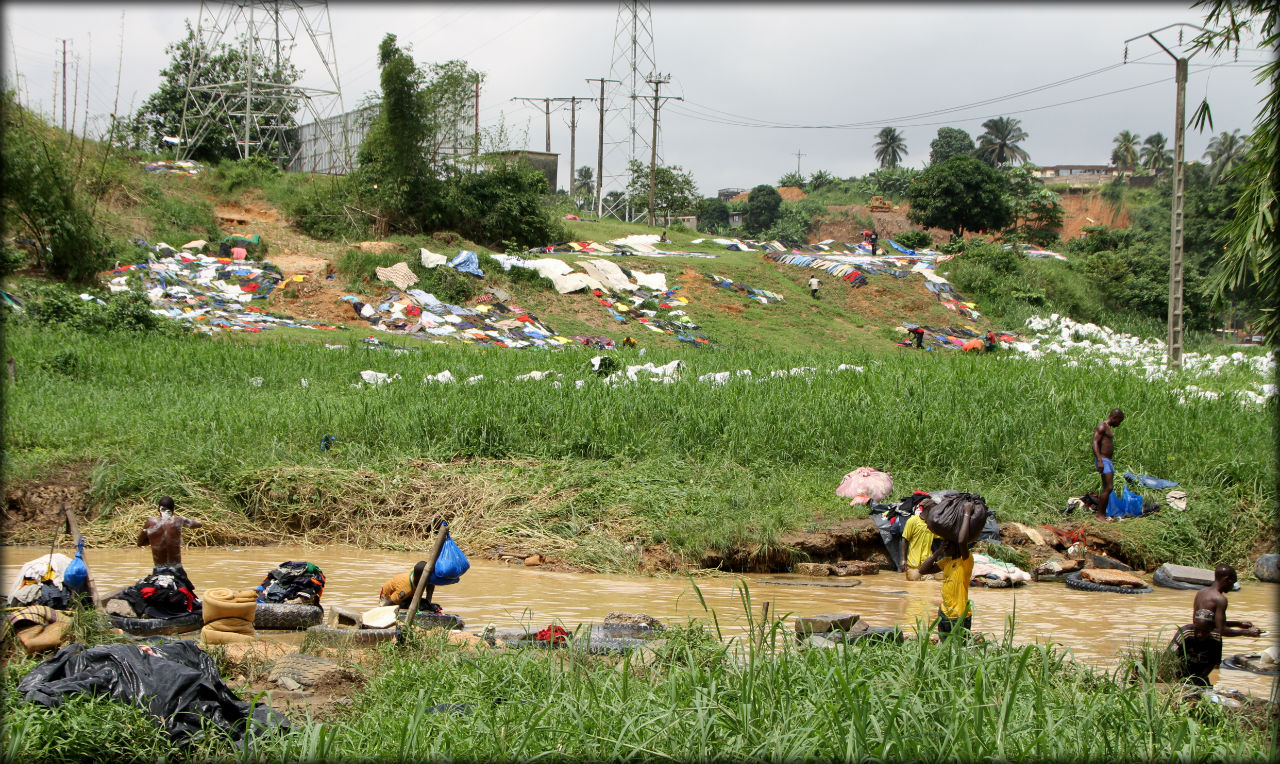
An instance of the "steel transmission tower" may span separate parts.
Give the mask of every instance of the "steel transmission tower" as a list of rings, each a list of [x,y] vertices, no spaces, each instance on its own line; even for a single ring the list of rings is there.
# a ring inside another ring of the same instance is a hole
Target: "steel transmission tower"
[[[284,166],[299,152],[292,134],[299,122],[310,122],[320,141],[330,147],[330,165],[341,171],[347,170],[347,133],[342,119],[342,96],[327,2],[323,0],[202,0],[195,45],[192,49],[181,126],[179,155],[188,158],[216,125],[231,129],[240,158],[260,155]],[[300,39],[314,48],[324,73],[317,75],[318,87],[280,81],[289,79],[278,75],[291,67],[290,56]],[[240,66],[230,72],[219,72],[215,82],[202,81],[198,76],[208,57],[217,53],[224,43],[242,54]]]
[[[628,220],[634,220],[647,211],[643,208],[629,209],[624,199],[629,178],[628,165],[633,159],[646,165],[656,148],[651,145],[645,129],[652,121],[652,107],[646,99],[647,78],[657,71],[654,53],[654,41],[650,8],[648,0],[620,0],[618,11],[609,79],[617,82],[606,93],[606,106],[604,174],[598,181],[601,188],[601,214],[613,214]],[[624,198],[611,205],[602,199],[609,191],[623,191]]]

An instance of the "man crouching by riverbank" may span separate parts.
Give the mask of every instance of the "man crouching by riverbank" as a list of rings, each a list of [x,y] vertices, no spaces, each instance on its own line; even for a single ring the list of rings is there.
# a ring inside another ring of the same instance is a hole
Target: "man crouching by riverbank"
[[[182,585],[193,591],[195,591],[181,563],[181,549],[182,529],[203,527],[201,522],[174,514],[174,500],[168,496],[162,496],[159,500],[160,517],[147,519],[137,539],[137,546],[151,546],[153,558],[153,574],[170,574]]]
[[[1237,580],[1237,573],[1232,566],[1223,564],[1215,567],[1215,578],[1213,583],[1196,593],[1193,603],[1193,611],[1209,610],[1213,613],[1214,631],[1219,638],[1239,636],[1258,637],[1262,632],[1248,621],[1230,621],[1226,619],[1227,601],[1226,593],[1232,590]]]

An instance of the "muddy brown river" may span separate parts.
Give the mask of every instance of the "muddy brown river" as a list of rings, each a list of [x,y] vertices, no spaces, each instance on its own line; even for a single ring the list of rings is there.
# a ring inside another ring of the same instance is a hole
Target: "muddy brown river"
[[[457,585],[437,588],[434,599],[448,612],[462,616],[470,630],[526,624],[541,628],[556,620],[568,626],[601,621],[610,611],[645,612],[673,625],[694,617],[708,617],[687,578],[655,578],[569,573],[472,558],[472,567]],[[1007,618],[1016,613],[1015,642],[1052,642],[1070,649],[1079,660],[1104,669],[1115,666],[1119,650],[1146,637],[1165,645],[1176,625],[1189,623],[1194,592],[1157,588],[1150,594],[1132,595],[1078,592],[1060,583],[1032,583],[1013,589],[971,588],[975,630],[1003,634]],[[797,585],[803,583],[846,583],[850,578],[815,579],[789,575],[716,575],[695,578],[707,606],[715,610],[725,636],[741,633],[747,626],[737,582],[747,581],[756,615],[767,600],[774,615],[853,611],[873,626],[900,624],[909,627],[936,614],[941,583],[928,581],[906,582],[899,573],[881,572],[852,587]],[[346,546],[283,547],[197,548],[183,550],[183,563],[198,592],[212,587],[249,588],[258,585],[269,570],[285,560],[307,560],[320,566],[327,578],[323,604],[363,608],[376,606],[379,588],[390,576],[410,568],[424,554],[360,549]],[[1228,638],[1224,645],[1224,656],[1259,651],[1273,644],[1280,632],[1277,604],[1280,584],[1244,583],[1240,591],[1229,594],[1231,620],[1249,620],[1270,633],[1259,638]],[[150,549],[86,549],[86,558],[100,593],[131,584],[151,571]],[[1265,697],[1270,694],[1273,679],[1244,671],[1219,669],[1215,685]],[[7,588],[23,562],[47,554],[48,547],[6,547],[0,581]]]

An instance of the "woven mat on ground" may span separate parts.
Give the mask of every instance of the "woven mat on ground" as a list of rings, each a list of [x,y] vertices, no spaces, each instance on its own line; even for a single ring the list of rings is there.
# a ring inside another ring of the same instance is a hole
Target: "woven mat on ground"
[[[402,290],[406,290],[410,286],[419,280],[408,267],[406,262],[402,261],[390,267],[378,267],[374,270],[379,280],[391,282],[397,287]]]

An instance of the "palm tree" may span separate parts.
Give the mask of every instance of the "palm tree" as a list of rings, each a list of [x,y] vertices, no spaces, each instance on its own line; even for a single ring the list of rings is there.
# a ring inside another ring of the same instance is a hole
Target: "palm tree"
[[[1216,184],[1220,179],[1230,174],[1243,160],[1247,138],[1243,138],[1238,135],[1239,128],[1229,133],[1224,132],[1210,140],[1207,150],[1203,156],[1209,159],[1211,164],[1211,182]]]
[[[1142,167],[1157,175],[1161,174],[1171,168],[1173,162],[1171,153],[1166,147],[1167,140],[1162,133],[1158,132],[1149,136],[1144,140],[1140,155]]]
[[[1138,166],[1139,156],[1138,148],[1140,141],[1140,136],[1128,130],[1123,130],[1112,140],[1115,145],[1111,157],[1111,161],[1117,169],[1122,171],[1126,170],[1131,171]]]
[[[884,127],[877,135],[877,139],[875,145],[875,158],[879,161],[882,168],[890,168],[897,167],[903,157],[908,153],[903,135],[896,128]]]
[[[1006,163],[1020,164],[1029,161],[1029,154],[1017,144],[1030,137],[1020,126],[1020,120],[1006,117],[992,118],[983,123],[984,133],[979,136],[976,155],[994,168]]]

